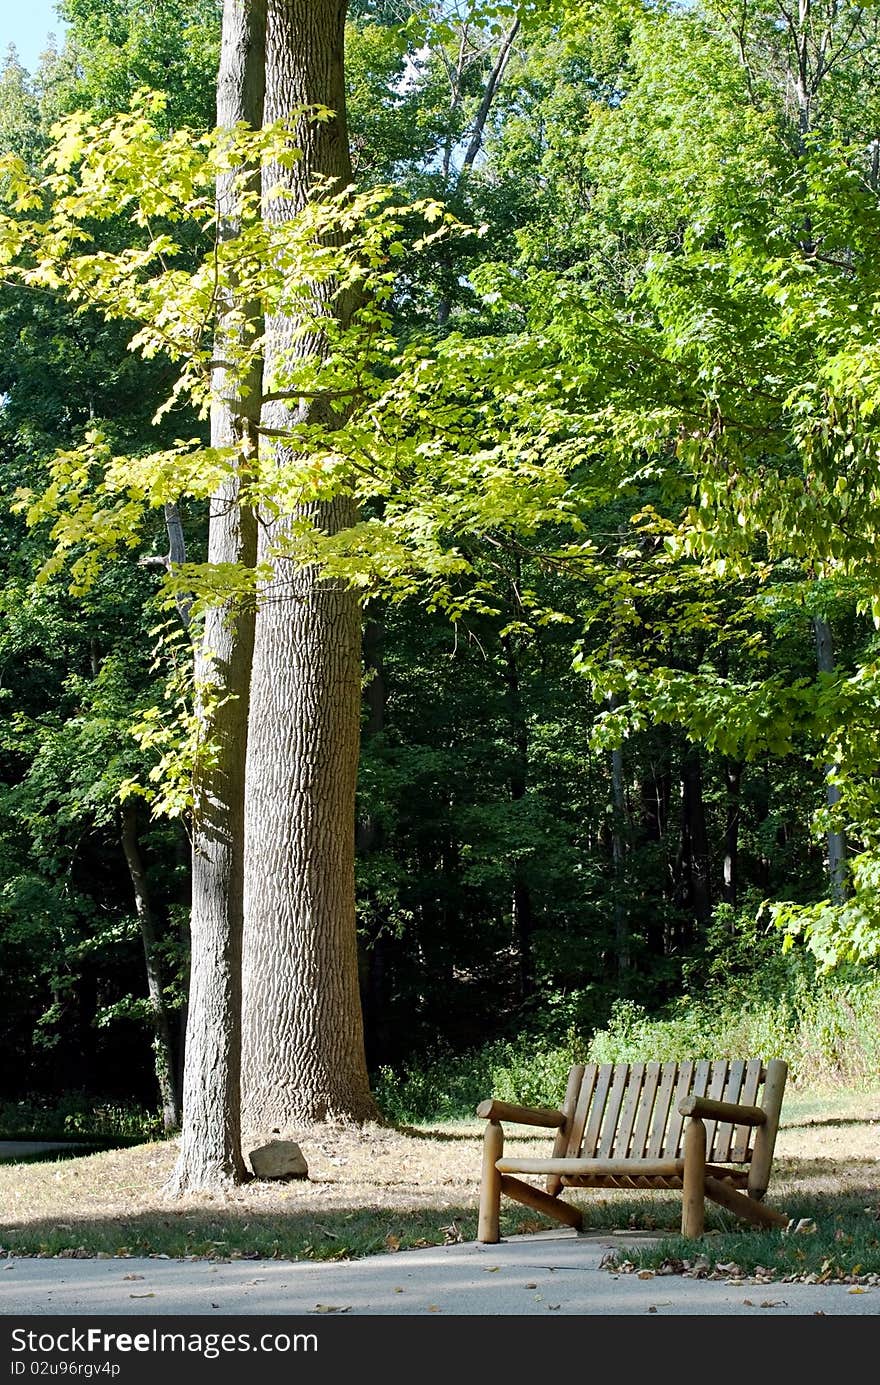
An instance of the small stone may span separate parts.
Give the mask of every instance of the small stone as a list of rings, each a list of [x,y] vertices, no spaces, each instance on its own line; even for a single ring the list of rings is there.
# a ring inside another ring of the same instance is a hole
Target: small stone
[[[308,1176],[308,1167],[299,1145],[291,1141],[275,1139],[251,1151],[249,1156],[254,1175],[259,1179],[277,1179],[304,1178]]]

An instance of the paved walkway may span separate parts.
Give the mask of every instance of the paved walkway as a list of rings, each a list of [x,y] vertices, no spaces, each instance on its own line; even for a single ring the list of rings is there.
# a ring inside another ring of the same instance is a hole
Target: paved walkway
[[[406,1316],[423,1315],[615,1315],[702,1316],[877,1315],[880,1311],[880,1288],[831,1285],[733,1283],[668,1276],[640,1279],[634,1274],[616,1275],[599,1266],[610,1247],[634,1243],[634,1236],[584,1235],[566,1229],[511,1238],[496,1247],[471,1243],[384,1254],[347,1262],[236,1261],[229,1263],[148,1259],[10,1259],[0,1261],[0,1313],[22,1315],[315,1315],[336,1314]]]
[[[81,1146],[82,1142],[70,1141],[56,1141],[52,1142],[44,1141],[2,1140],[0,1144],[0,1160],[12,1160],[36,1154],[49,1154],[53,1151]]]

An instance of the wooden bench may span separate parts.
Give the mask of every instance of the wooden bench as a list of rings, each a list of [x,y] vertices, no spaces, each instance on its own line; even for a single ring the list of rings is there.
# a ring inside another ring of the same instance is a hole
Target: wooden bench
[[[570,1226],[581,1229],[582,1213],[559,1197],[565,1188],[658,1188],[683,1190],[682,1235],[695,1238],[703,1234],[706,1197],[755,1225],[785,1227],[789,1218],[762,1203],[768,1185],[787,1071],[784,1061],[755,1058],[738,1060],[586,1064],[571,1067],[562,1109],[536,1109],[491,1099],[480,1103],[476,1114],[489,1120],[484,1137],[478,1242],[497,1243],[501,1193]],[[552,1151],[547,1157],[505,1158],[502,1120],[556,1130]],[[518,1175],[545,1175],[546,1192]]]

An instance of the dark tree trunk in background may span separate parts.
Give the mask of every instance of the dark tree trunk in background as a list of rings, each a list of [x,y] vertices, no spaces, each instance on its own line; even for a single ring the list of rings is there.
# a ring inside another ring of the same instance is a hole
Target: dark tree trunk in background
[[[691,745],[685,752],[681,767],[681,828],[680,869],[681,901],[699,925],[706,925],[711,914],[710,871],[708,843],[702,787],[702,772],[699,750]]]
[[[227,602],[208,610],[196,659],[196,685],[207,690],[199,697],[204,739],[214,750],[197,770],[194,786],[192,865],[191,962],[183,1095],[183,1126],[180,1155],[168,1189],[174,1193],[209,1190],[242,1181],[247,1175],[241,1148],[240,1103],[241,1009],[241,956],[243,923],[245,762],[254,620],[252,603]],[[245,382],[231,377],[219,366],[212,380],[211,440],[214,446],[239,448],[239,469],[210,501],[208,556],[210,563],[253,567],[256,559],[256,519],[241,502],[241,482],[256,448],[260,398],[260,371],[255,368]],[[255,130],[262,125],[266,14],[265,0],[225,0],[217,92],[217,124],[226,130],[243,121]],[[262,324],[256,306],[236,303],[221,306],[215,356],[222,361],[228,332],[259,333]],[[237,193],[231,174],[218,181],[219,238],[230,241],[239,233]],[[224,317],[223,306],[244,312],[244,323]]]
[[[626,890],[627,823],[628,813],[625,785],[623,751],[619,747],[611,751],[612,811],[612,828],[611,833],[614,892],[613,912],[614,920],[614,942],[617,974],[620,981],[624,980],[630,969],[630,942]]]
[[[367,909],[369,920],[378,919],[378,926],[372,929],[369,936],[359,939],[359,957],[366,1051],[370,1066],[375,1067],[386,1060],[390,1039],[387,1017],[387,997],[390,939],[379,918],[380,902],[370,899]],[[385,623],[383,611],[378,607],[365,623],[363,633],[363,658],[365,682],[365,716],[362,732],[362,742],[365,746],[385,731],[387,688],[383,654]],[[364,860],[382,848],[382,829],[376,814],[369,809],[358,817],[355,836],[356,854]]]
[[[738,899],[739,836],[741,817],[741,785],[744,766],[741,762],[726,760],[724,764],[724,773],[726,793],[725,814],[724,853],[722,876],[722,901],[735,907]]]
[[[826,862],[832,903],[841,903],[846,896],[847,864],[847,844],[845,831],[829,828],[826,835]],[[820,674],[832,675],[835,671],[835,661],[832,632],[828,623],[820,617],[814,617],[812,622],[816,651],[817,668]],[[833,813],[840,798],[840,792],[836,785],[826,780],[826,801],[829,811]],[[829,765],[826,772],[829,776],[836,767]]]
[[[515,805],[524,801],[527,792],[529,751],[528,726],[522,700],[519,669],[513,640],[506,636],[502,641],[505,657],[505,672],[506,694],[510,733],[511,756],[509,778],[511,800]],[[522,857],[517,853],[512,864],[511,881],[511,916],[513,940],[518,962],[518,986],[520,999],[525,1000],[534,992],[534,968],[532,936],[534,929],[534,916],[531,891]]]
[[[168,1134],[180,1127],[181,1105],[171,1033],[171,1026],[165,999],[165,983],[150,895],[139,844],[136,802],[128,800],[122,806],[121,840],[134,892],[136,912],[145,958],[150,1023],[153,1033],[154,1063],[162,1110],[163,1128]]]
[[[273,577],[258,599],[248,751],[246,826],[248,840],[243,981],[243,1121],[253,1133],[333,1118],[363,1121],[377,1114],[368,1083],[358,978],[354,863],[355,797],[361,709],[361,628],[357,594],[273,553],[290,534],[292,521],[308,518],[333,535],[356,522],[355,499],[344,491],[331,500],[279,518],[266,514],[261,525],[261,558],[272,561]],[[332,179],[337,190],[351,183],[351,167],[346,123],[343,50],[346,4],[341,0],[269,0],[266,77],[266,122],[318,104],[336,113],[327,123],[299,116],[294,139],[303,156],[293,169],[267,168],[263,187],[287,186],[290,197],[265,200],[266,220],[284,222],[307,203],[316,174]],[[323,350],[320,340],[297,338],[297,320],[278,314],[267,322],[265,377],[267,394],[283,384],[285,358]],[[282,430],[293,420],[292,406],[277,400],[264,409],[263,426]],[[310,420],[339,422],[329,405],[313,405]],[[315,286],[316,306],[329,305],[332,286]],[[352,305],[335,303],[333,310],[344,320]]]

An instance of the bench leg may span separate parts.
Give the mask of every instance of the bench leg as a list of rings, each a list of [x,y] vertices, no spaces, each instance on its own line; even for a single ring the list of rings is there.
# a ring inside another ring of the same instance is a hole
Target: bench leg
[[[506,1195],[554,1219],[578,1230],[582,1230],[583,1218],[581,1211],[558,1197],[550,1195],[540,1189],[508,1175],[501,1175],[501,1191]]]
[[[758,1226],[782,1228],[788,1224],[788,1216],[769,1207],[759,1200],[734,1189],[730,1184],[711,1176],[706,1177],[706,1195],[713,1200],[752,1224]]]
[[[504,1139],[502,1126],[497,1122],[489,1122],[484,1133],[482,1172],[477,1238],[479,1242],[494,1244],[500,1240],[499,1218],[500,1214],[501,1176],[496,1167],[496,1161],[502,1157]]]
[[[690,1117],[685,1132],[684,1143],[683,1198],[681,1233],[684,1237],[695,1238],[702,1236],[704,1230],[706,1177],[705,1173],[706,1153],[706,1129],[703,1121],[698,1118]]]

